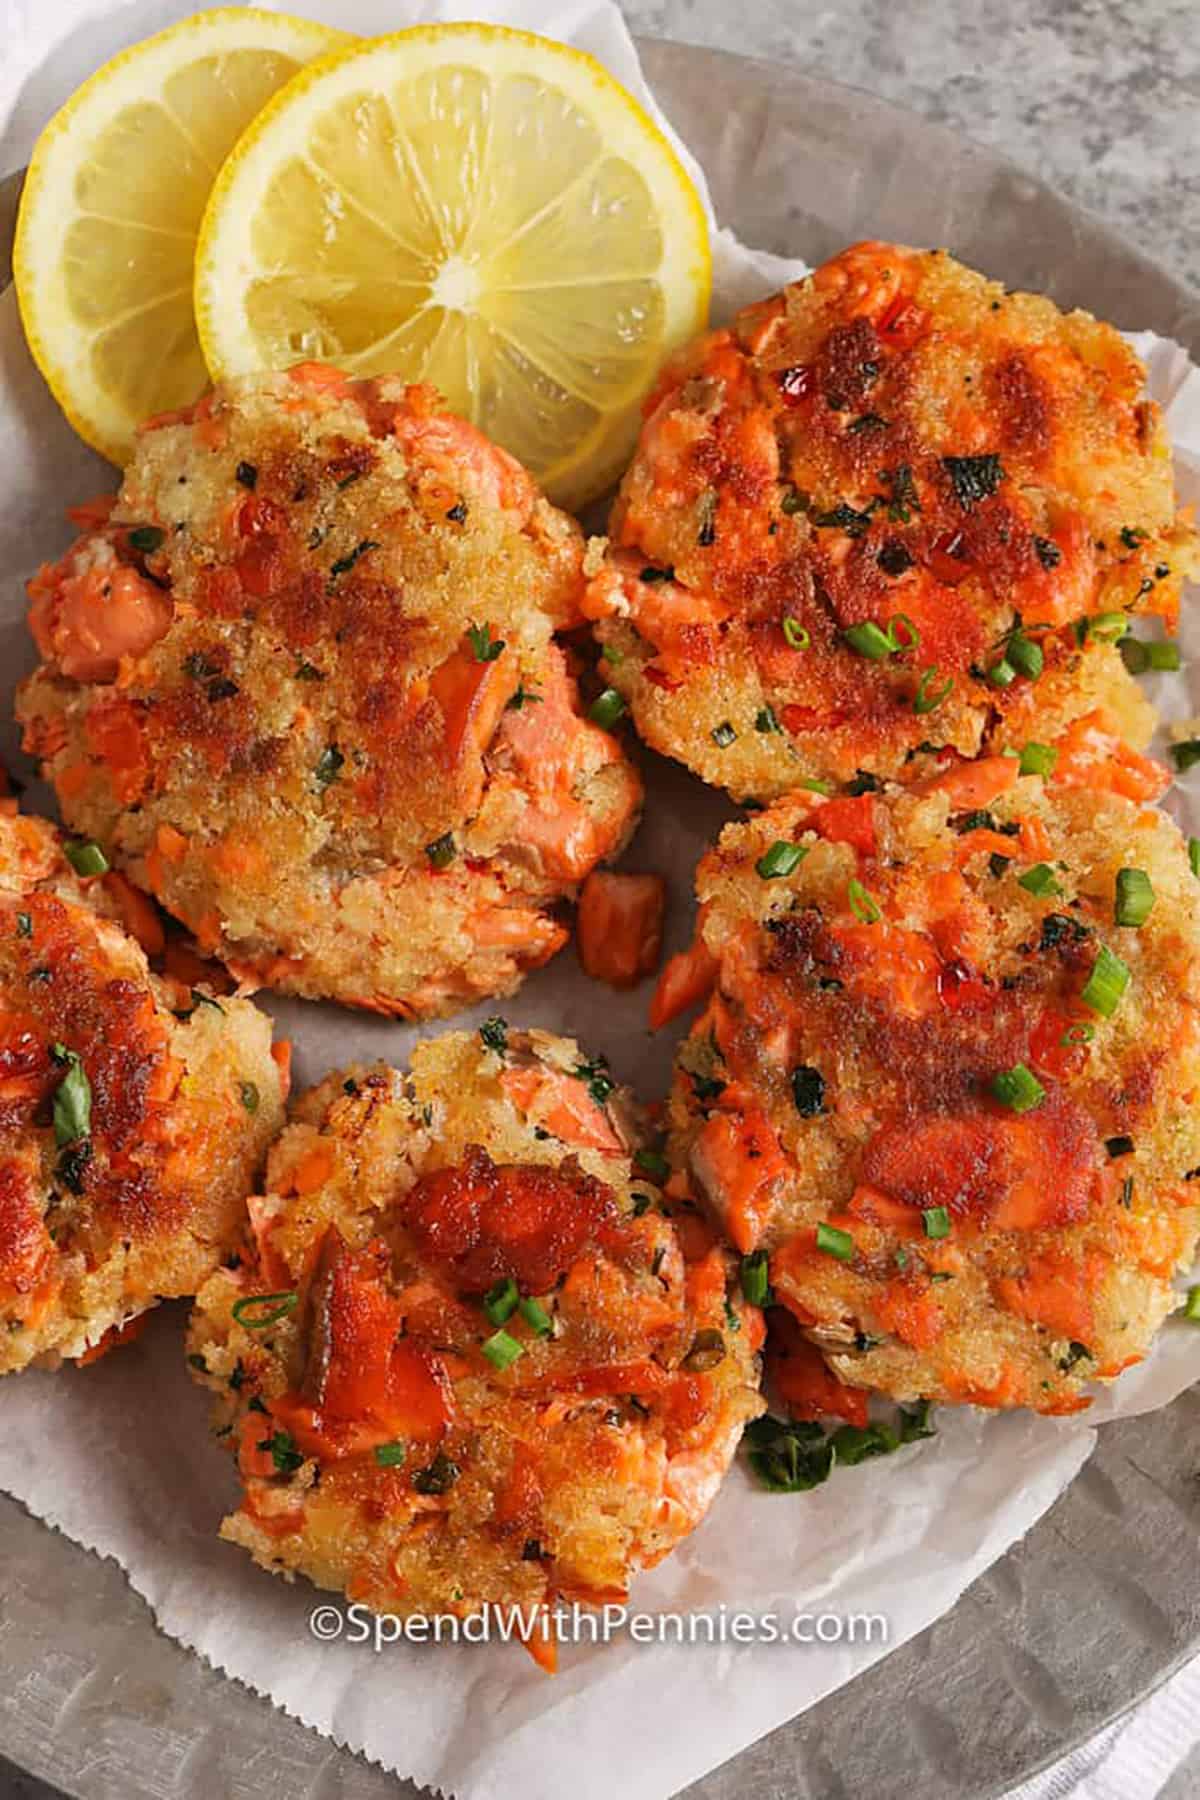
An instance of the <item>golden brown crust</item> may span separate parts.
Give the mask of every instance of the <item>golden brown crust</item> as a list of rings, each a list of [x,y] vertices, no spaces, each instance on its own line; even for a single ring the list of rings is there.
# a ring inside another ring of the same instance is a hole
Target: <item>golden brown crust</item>
[[[43,760],[71,826],[101,840],[118,862],[246,980],[417,1017],[510,989],[564,941],[553,909],[598,861],[620,849],[640,807],[640,782],[613,738],[582,717],[573,670],[550,635],[578,615],[582,546],[576,526],[542,499],[524,470],[424,390],[390,379],[359,384],[308,366],[218,389],[191,415],[147,428],[111,515],[31,583],[31,622],[45,661],[18,699],[28,747]]]
[[[1064,316],[1044,297],[1009,293],[940,253],[863,243],[679,354],[666,368],[612,516],[610,553],[585,602],[614,658],[610,671],[647,742],[737,795],[771,798],[806,778],[847,779],[857,769],[901,777],[906,756],[924,740],[970,755],[1008,739],[1007,714],[1021,711],[1031,736],[1043,737],[1040,702],[1059,720],[1079,683],[1091,687],[1090,704],[1126,710],[1133,684],[1115,658],[1082,653],[1069,626],[1088,615],[1147,610],[1173,620],[1182,581],[1198,564],[1194,530],[1176,513],[1168,445],[1158,408],[1143,398],[1144,369],[1116,331],[1080,311]],[[989,679],[1016,624],[1046,655],[1047,677],[1034,680],[1018,655],[1007,688]],[[846,635],[867,623],[894,643],[856,650]]]
[[[567,1039],[505,1030],[495,1022],[484,1035],[452,1034],[418,1046],[409,1077],[381,1065],[334,1074],[302,1099],[270,1159],[267,1196],[251,1203],[256,1238],[239,1269],[218,1274],[199,1297],[189,1349],[218,1400],[219,1429],[236,1438],[245,1497],[223,1532],[276,1572],[299,1572],[383,1611],[472,1614],[491,1604],[545,1605],[559,1595],[593,1601],[624,1592],[631,1574],[665,1555],[701,1518],[734,1452],[744,1421],[755,1414],[761,1318],[732,1288],[733,1262],[689,1206],[675,1219],[630,1161],[641,1137],[630,1100]],[[268,1290],[293,1295],[270,1328],[255,1330],[245,1297]],[[483,1305],[498,1283],[512,1283],[512,1306],[499,1322]]]
[[[1176,827],[1163,815],[1103,793],[1005,776],[1001,760],[964,769],[918,793],[896,790],[821,803],[797,796],[726,832],[700,867],[701,939],[716,962],[716,993],[681,1051],[671,1106],[673,1155],[740,1248],[769,1247],[775,1290],[844,1381],[896,1395],[1072,1411],[1087,1384],[1141,1358],[1174,1299],[1171,1278],[1193,1258],[1200,1224],[1200,1121],[1200,972],[1197,885]],[[1141,926],[1115,923],[1117,875],[1138,868],[1150,879],[1154,903]],[[1128,969],[1127,985],[1109,1016],[1093,1000],[1097,963],[1111,953]],[[805,852],[792,874],[771,876],[770,846],[793,844]],[[1027,1070],[1016,1107],[1002,1098],[1012,1070]],[[984,808],[970,802],[982,770],[996,785]]]
[[[270,1022],[243,999],[214,1002],[152,975],[142,949],[114,922],[120,914],[101,881],[76,877],[54,829],[43,820],[0,814],[0,1373],[62,1356],[79,1358],[162,1298],[195,1292],[239,1234],[244,1199],[283,1112],[280,1070],[270,1055]]]

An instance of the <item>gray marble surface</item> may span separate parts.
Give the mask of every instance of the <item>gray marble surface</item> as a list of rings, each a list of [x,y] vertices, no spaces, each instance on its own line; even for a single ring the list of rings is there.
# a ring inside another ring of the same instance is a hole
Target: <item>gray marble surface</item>
[[[806,70],[879,94],[1000,150],[1130,236],[1140,249],[1200,289],[1200,13],[1194,0],[1004,0],[834,0],[622,0],[631,27],[638,32],[796,63]]]

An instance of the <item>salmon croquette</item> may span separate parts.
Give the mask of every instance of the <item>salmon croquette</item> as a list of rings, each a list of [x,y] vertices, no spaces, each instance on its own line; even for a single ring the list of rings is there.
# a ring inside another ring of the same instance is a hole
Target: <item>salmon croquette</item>
[[[577,620],[583,581],[581,536],[512,458],[442,408],[435,391],[390,378],[355,382],[317,364],[221,386],[188,413],[149,422],[112,508],[82,509],[91,526],[61,561],[32,579],[30,621],[44,662],[18,695],[27,748],[42,760],[70,827],[94,839],[245,982],[410,1017],[434,1016],[515,987],[525,971],[547,961],[568,935],[555,910],[597,863],[621,849],[640,808],[640,781],[612,735],[583,716],[573,672],[551,631]]]
[[[0,1374],[64,1359],[87,1361],[120,1339],[158,1299],[194,1294],[239,1237],[245,1201],[283,1116],[284,1078],[272,1054],[270,1022],[248,1000],[213,998],[157,977],[122,920],[156,928],[152,909],[105,866],[94,844],[66,844],[44,819],[0,813]]]
[[[218,1272],[199,1295],[189,1340],[191,1366],[218,1396],[217,1424],[238,1455],[244,1500],[221,1530],[271,1572],[303,1575],[383,1612],[470,1615],[507,1604],[535,1610],[561,1599],[596,1603],[623,1595],[633,1574],[663,1558],[703,1517],[733,1457],[744,1423],[762,1410],[757,1388],[762,1315],[741,1296],[734,1261],[690,1205],[670,1209],[638,1165],[639,1123],[628,1096],[571,1041],[489,1020],[476,1035],[454,1033],[417,1046],[409,1075],[380,1065],[332,1075],[304,1097],[269,1159],[266,1195],[249,1203],[253,1237],[239,1267]]]
[[[1171,1279],[1194,1258],[1200,1221],[1200,988],[1198,881],[1179,833],[1167,816],[1111,793],[1020,774],[1017,762],[1002,757],[955,769],[920,791],[899,789],[821,803],[799,794],[726,831],[699,867],[699,949],[712,998],[680,1052],[671,1103],[672,1158],[723,1228],[844,1384],[896,1396],[1068,1412],[1088,1404],[1084,1389],[1140,1360],[1177,1299]]]
[[[1101,706],[1122,715],[1133,746],[1145,747],[1152,722],[1113,646],[1136,611],[1175,619],[1182,580],[1198,568],[1196,534],[1176,510],[1169,448],[1158,407],[1143,397],[1144,368],[1115,330],[1080,311],[1064,316],[1047,298],[1009,292],[941,254],[870,242],[856,246],[678,354],[665,368],[612,516],[607,556],[593,552],[586,609],[597,620],[606,674],[647,743],[739,797],[774,798],[809,780],[847,780],[858,770],[903,779],[906,757],[923,742],[974,756]]]

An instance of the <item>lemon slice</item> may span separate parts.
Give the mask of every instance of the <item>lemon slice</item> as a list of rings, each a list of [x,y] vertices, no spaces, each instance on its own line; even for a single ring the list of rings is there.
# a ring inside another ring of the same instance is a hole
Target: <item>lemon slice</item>
[[[22,197],[14,253],[14,276],[23,324],[33,355],[60,405],[84,440],[117,464],[128,459],[136,425],[148,415],[192,402],[209,381],[193,325],[192,294],[196,234],[214,177],[234,142],[264,103],[311,59],[350,39],[346,34],[282,14],[231,6],[193,16],[116,56],[85,83],[48,125],[35,147]]]
[[[196,313],[203,350],[215,378],[317,358],[359,375],[392,372],[437,384],[451,405],[524,462],[561,504],[576,506],[603,489],[620,471],[636,435],[639,407],[665,352],[703,327],[712,279],[707,224],[698,195],[670,145],[636,102],[593,58],[532,34],[479,24],[418,27],[335,53],[309,66],[271,101],[238,143],[213,187],[196,254]]]

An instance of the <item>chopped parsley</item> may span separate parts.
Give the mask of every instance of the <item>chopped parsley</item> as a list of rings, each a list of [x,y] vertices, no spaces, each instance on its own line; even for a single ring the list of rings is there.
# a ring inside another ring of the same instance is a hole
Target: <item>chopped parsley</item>
[[[278,1430],[269,1438],[259,1443],[257,1448],[270,1453],[277,1472],[283,1474],[291,1474],[302,1466],[304,1458],[297,1448],[294,1439],[287,1431]]]
[[[942,465],[948,474],[957,500],[964,510],[970,510],[977,504],[993,495],[1004,478],[1004,471],[998,454],[991,453],[977,456],[942,458]]]
[[[769,1415],[750,1422],[743,1435],[750,1465],[762,1487],[779,1493],[808,1491],[825,1483],[835,1465],[852,1466],[937,1434],[930,1422],[930,1402],[921,1401],[913,1409],[900,1408],[894,1425],[875,1422],[864,1427],[843,1425],[827,1435],[816,1421],[786,1421]]]
[[[810,515],[813,524],[819,528],[837,529],[854,538],[864,535],[871,523],[871,511],[858,511],[845,502],[840,502],[831,509]]]
[[[481,625],[471,624],[466,631],[475,660],[486,664],[497,660],[507,646],[505,640],[492,638],[489,624]]]
[[[364,539],[357,544],[353,550],[346,555],[335,560],[330,569],[331,580],[352,570],[358,561],[369,552],[380,547],[379,541]]]
[[[891,495],[888,505],[888,517],[891,523],[909,523],[913,512],[921,511],[920,503],[911,468],[908,464],[900,464],[893,471],[881,470],[881,479],[890,485]]]
[[[432,867],[439,870],[448,867],[457,857],[457,848],[453,834],[449,831],[425,846],[425,854]]]
[[[534,689],[525,687],[523,683],[519,683],[517,688],[506,704],[507,710],[522,711],[527,705],[542,704],[543,696]]]
[[[797,1112],[801,1117],[810,1118],[825,1113],[825,1081],[820,1072],[810,1065],[800,1065],[792,1070],[790,1079],[794,1104]]]
[[[576,1077],[586,1083],[591,1096],[598,1105],[603,1106],[616,1086],[609,1073],[605,1059],[599,1057],[577,1065],[573,1072]]]
[[[460,1476],[459,1466],[451,1460],[444,1450],[439,1450],[431,1463],[424,1468],[414,1472],[411,1479],[413,1488],[417,1493],[424,1495],[441,1495],[447,1493]]]
[[[314,778],[320,788],[325,789],[337,780],[345,764],[345,756],[336,745],[330,745],[322,754],[314,768]]]

